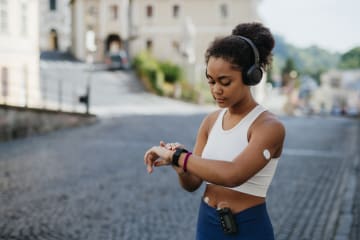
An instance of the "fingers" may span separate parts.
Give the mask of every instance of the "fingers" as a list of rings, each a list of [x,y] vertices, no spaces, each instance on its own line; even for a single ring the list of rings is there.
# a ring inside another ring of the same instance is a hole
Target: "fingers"
[[[158,167],[170,165],[170,163],[163,159],[160,159],[156,161],[155,160],[154,165],[156,167]]]
[[[169,165],[171,164],[170,155],[171,157],[171,152],[167,149],[164,147],[154,146],[147,151],[144,156],[144,164],[145,164],[147,168],[147,171],[150,175],[153,171],[153,167],[156,166],[162,166]]]
[[[173,151],[180,148],[184,148],[184,145],[181,144],[177,142],[173,143],[166,143],[162,141],[160,141],[160,146],[164,147],[169,150],[173,150]]]
[[[154,147],[150,149],[145,153],[144,158],[144,163],[147,167],[147,171],[150,175],[153,171],[153,167],[154,163],[159,157],[153,150]]]
[[[154,169],[154,165],[156,167],[171,165],[171,157],[174,151],[179,148],[184,148],[182,147],[184,146],[179,143],[165,143],[164,141],[160,141],[160,146],[154,146],[147,151],[146,152],[144,156],[144,164],[146,165],[147,171],[150,175],[153,171]]]
[[[149,149],[145,154],[144,157],[144,163],[147,167],[147,172],[150,173],[152,172],[152,170],[150,156],[151,153]]]

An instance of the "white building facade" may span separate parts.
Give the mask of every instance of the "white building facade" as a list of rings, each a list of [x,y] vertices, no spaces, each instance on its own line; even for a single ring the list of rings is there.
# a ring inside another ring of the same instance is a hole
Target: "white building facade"
[[[38,33],[39,29],[39,0],[1,0],[0,3],[0,104],[19,106],[35,106],[39,101],[40,92],[39,91],[39,37]]]
[[[325,73],[321,75],[321,85],[319,89],[318,88],[313,97],[314,107],[316,111],[324,111],[328,112],[339,111],[345,111],[345,112],[350,110],[360,112],[360,70],[358,69],[356,70],[332,70]]]
[[[94,39],[98,60],[102,60],[103,54],[111,48],[111,42],[118,41],[121,46],[128,44],[128,49],[132,56],[146,49],[151,48],[154,55],[160,59],[170,59],[176,63],[184,62],[184,57],[190,57],[190,61],[203,62],[204,52],[210,42],[217,36],[222,36],[230,34],[233,27],[242,22],[255,21],[260,20],[257,14],[257,7],[260,0],[145,0],[71,0],[72,20],[72,37],[73,45],[72,50],[76,57],[85,60],[91,40]]]
[[[40,14],[40,27],[39,31],[40,37],[40,51],[61,51],[65,52],[70,50],[71,42],[71,18],[69,0],[40,0],[40,4],[39,8]]]
[[[261,21],[257,11],[259,0],[130,0],[71,0],[72,22],[72,52],[77,59],[85,60],[91,55],[94,60],[102,62],[107,52],[121,48],[126,49],[131,58],[145,50],[150,50],[155,58],[162,60],[168,60],[181,66],[185,69],[188,81],[195,83],[204,78],[205,63],[204,58],[205,51],[210,43],[216,37],[230,35],[231,31],[237,24],[246,22]],[[265,98],[265,80],[253,90],[255,97],[260,101]]]
[[[184,61],[184,52],[190,51],[194,51],[194,56],[185,55],[191,59],[187,59],[199,63],[204,63],[204,53],[210,42],[217,36],[223,36],[231,34],[231,30],[239,23],[251,21],[260,21],[257,12],[257,6],[259,1],[255,0],[165,0],[152,1],[148,0],[134,0],[132,7],[132,35],[138,37],[131,44],[131,53],[135,54],[147,48],[151,48],[154,55],[161,59],[170,59],[175,62],[180,63]]]
[[[124,48],[124,45],[128,38],[129,14],[129,0],[70,0],[71,7],[72,29],[72,34],[71,38],[72,44],[71,51],[75,57],[82,60],[86,60],[89,55],[93,55],[95,61],[103,61],[106,53],[112,50],[114,51],[119,48]]]

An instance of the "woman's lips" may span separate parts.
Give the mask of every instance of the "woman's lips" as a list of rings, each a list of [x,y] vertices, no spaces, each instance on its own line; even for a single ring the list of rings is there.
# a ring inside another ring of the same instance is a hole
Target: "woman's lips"
[[[215,101],[219,103],[224,103],[225,102],[225,98],[219,98],[215,97]]]

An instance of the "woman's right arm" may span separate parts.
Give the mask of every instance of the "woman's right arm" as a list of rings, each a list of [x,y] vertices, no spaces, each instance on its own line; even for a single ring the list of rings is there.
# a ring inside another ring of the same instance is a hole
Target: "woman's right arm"
[[[212,126],[212,125],[218,114],[218,112],[214,112],[205,117],[199,128],[197,136],[195,145],[193,150],[193,154],[197,156],[201,156],[204,148],[206,144],[209,132]],[[190,192],[192,192],[198,189],[202,183],[203,180],[195,175],[191,174],[187,172],[180,171],[176,171],[178,172],[179,180],[180,185],[186,190]]]

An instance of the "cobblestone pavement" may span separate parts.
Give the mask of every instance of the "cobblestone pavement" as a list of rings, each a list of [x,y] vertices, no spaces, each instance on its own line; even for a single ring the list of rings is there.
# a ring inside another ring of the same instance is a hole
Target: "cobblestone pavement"
[[[105,239],[138,240],[173,240],[194,239],[197,211],[203,188],[193,193],[187,193],[179,187],[175,173],[169,168],[158,168],[152,175],[148,175],[143,164],[143,155],[146,149],[162,140],[169,141],[176,140],[190,147],[194,144],[197,128],[203,118],[203,114],[183,116],[129,116],[103,120],[95,125],[69,130],[62,130],[55,133],[0,144],[0,239],[30,239],[101,240]],[[359,214],[359,201],[354,201],[354,196],[359,199],[359,187],[356,183],[355,159],[359,156],[358,141],[359,130],[356,122],[348,119],[300,118],[283,118],[287,131],[285,150],[275,177],[268,194],[268,208],[278,240],[307,239],[323,240],[334,239],[359,239],[359,220],[352,216],[356,208]]]
[[[356,240],[360,239],[360,149],[358,146],[356,161],[354,161],[353,174],[356,178],[356,187],[354,201],[354,205],[352,211],[352,218],[353,222],[351,232],[351,237],[350,239]],[[360,128],[358,128],[358,134],[357,132],[358,139],[360,136]]]

